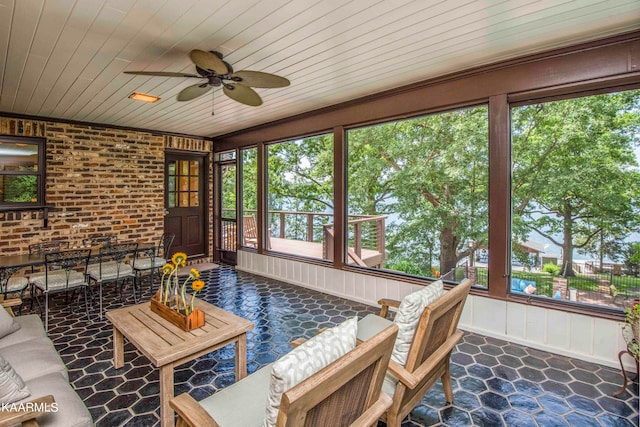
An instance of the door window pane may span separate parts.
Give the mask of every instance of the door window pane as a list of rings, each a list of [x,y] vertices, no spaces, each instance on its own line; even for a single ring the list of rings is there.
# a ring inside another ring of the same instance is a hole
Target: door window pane
[[[222,164],[220,167],[222,191],[222,217],[224,218],[231,219],[236,218],[236,166],[234,162],[233,164]]]

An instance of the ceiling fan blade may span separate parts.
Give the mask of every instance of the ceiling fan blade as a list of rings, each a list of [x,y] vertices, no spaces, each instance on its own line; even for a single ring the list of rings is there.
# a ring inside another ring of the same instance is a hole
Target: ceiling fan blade
[[[202,76],[192,74],[175,72],[164,72],[142,71],[127,71],[123,72],[126,74],[139,75],[151,76],[172,77],[191,77],[202,78]]]
[[[189,86],[182,90],[176,97],[177,101],[189,101],[207,93],[207,92],[213,88],[207,83],[203,83],[201,84],[197,84]]]
[[[193,62],[199,67],[206,70],[211,70],[217,74],[222,75],[227,74],[229,71],[227,67],[224,62],[213,53],[195,49],[190,52],[190,57]]]
[[[252,89],[250,87],[238,84],[224,84],[223,89],[224,93],[229,97],[241,103],[251,106],[258,106],[262,104],[262,100],[258,94]]]
[[[289,86],[291,82],[287,79],[273,74],[262,72],[246,70],[241,70],[231,74],[232,78],[238,77],[242,80],[235,82],[247,86],[262,88],[276,88]]]

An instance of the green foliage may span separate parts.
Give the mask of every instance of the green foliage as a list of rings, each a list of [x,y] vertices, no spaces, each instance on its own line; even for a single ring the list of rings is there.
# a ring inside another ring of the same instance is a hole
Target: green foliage
[[[550,273],[553,276],[558,276],[560,272],[560,266],[556,264],[551,263],[547,263],[543,265],[542,271],[546,273]]]
[[[222,195],[222,205],[223,217],[228,218],[235,218],[236,214],[236,168],[235,164],[230,164],[228,165],[223,165],[221,169]]]
[[[513,167],[512,181],[514,222],[513,230],[522,241],[533,231],[547,238],[562,248],[567,263],[572,264],[573,249],[578,248],[587,252],[612,256],[617,250],[613,243],[632,231],[638,231],[640,204],[640,175],[634,147],[640,143],[640,91],[635,90],[524,106],[512,109]],[[555,239],[559,235],[563,236],[562,240]]]
[[[333,135],[322,135],[276,144],[268,145],[268,210],[278,210],[285,209],[290,211],[313,212],[333,212]]]
[[[9,203],[14,203],[31,202],[37,199],[37,177],[34,175],[18,175],[14,176],[4,176],[4,190],[3,201]],[[24,168],[20,168],[20,170],[24,170]]]
[[[347,136],[348,144],[348,205],[350,214],[391,215],[387,228],[386,239],[390,264],[398,263],[403,256],[414,260],[439,258],[439,264],[443,274],[455,267],[456,263],[468,254],[467,242],[471,240],[486,244],[488,221],[488,114],[486,106],[463,109],[349,131]]]
[[[512,246],[512,253],[513,257],[519,261],[521,265],[529,268],[533,267],[533,260],[530,253],[524,250],[520,244],[514,243]]]
[[[409,260],[403,260],[399,262],[394,264],[385,264],[385,268],[396,271],[402,272],[413,275],[424,277],[430,277],[431,273],[429,268],[419,265]]]
[[[624,261],[625,266],[631,275],[638,276],[640,273],[640,242],[634,242],[628,244],[623,253]]]
[[[249,214],[254,214],[257,209],[257,203],[258,199],[257,192],[257,177],[257,149],[256,147],[241,150],[242,172],[243,177],[242,200],[242,204],[243,212],[248,211],[253,211]]]

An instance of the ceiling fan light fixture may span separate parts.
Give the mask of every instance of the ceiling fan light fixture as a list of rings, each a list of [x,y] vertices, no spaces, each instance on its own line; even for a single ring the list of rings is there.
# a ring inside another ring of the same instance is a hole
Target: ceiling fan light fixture
[[[230,64],[223,60],[223,56],[220,52],[195,49],[189,52],[191,60],[195,66],[197,74],[193,74],[177,72],[153,71],[125,71],[126,74],[161,77],[177,77],[206,79],[206,81],[185,87],[176,95],[176,100],[181,102],[190,101],[205,94],[215,87],[222,87],[223,93],[233,100],[249,106],[258,106],[262,104],[262,100],[253,88],[279,88],[289,86],[291,81],[283,77],[264,72],[248,70],[242,70],[235,72]],[[133,93],[130,97],[148,102],[154,102],[158,99],[149,95]],[[147,98],[142,99],[133,95],[141,95]]]
[[[134,100],[141,101],[151,103],[157,102],[160,98],[160,97],[143,93],[133,92],[132,94],[127,97]]]

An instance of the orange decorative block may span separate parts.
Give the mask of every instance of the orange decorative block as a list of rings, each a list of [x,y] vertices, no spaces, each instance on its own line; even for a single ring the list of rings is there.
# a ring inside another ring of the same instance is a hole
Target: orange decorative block
[[[164,319],[185,331],[189,331],[204,326],[205,322],[205,317],[204,312],[196,308],[190,313],[186,315],[182,312],[177,311],[160,302],[158,293],[150,301],[151,311],[157,314]]]

